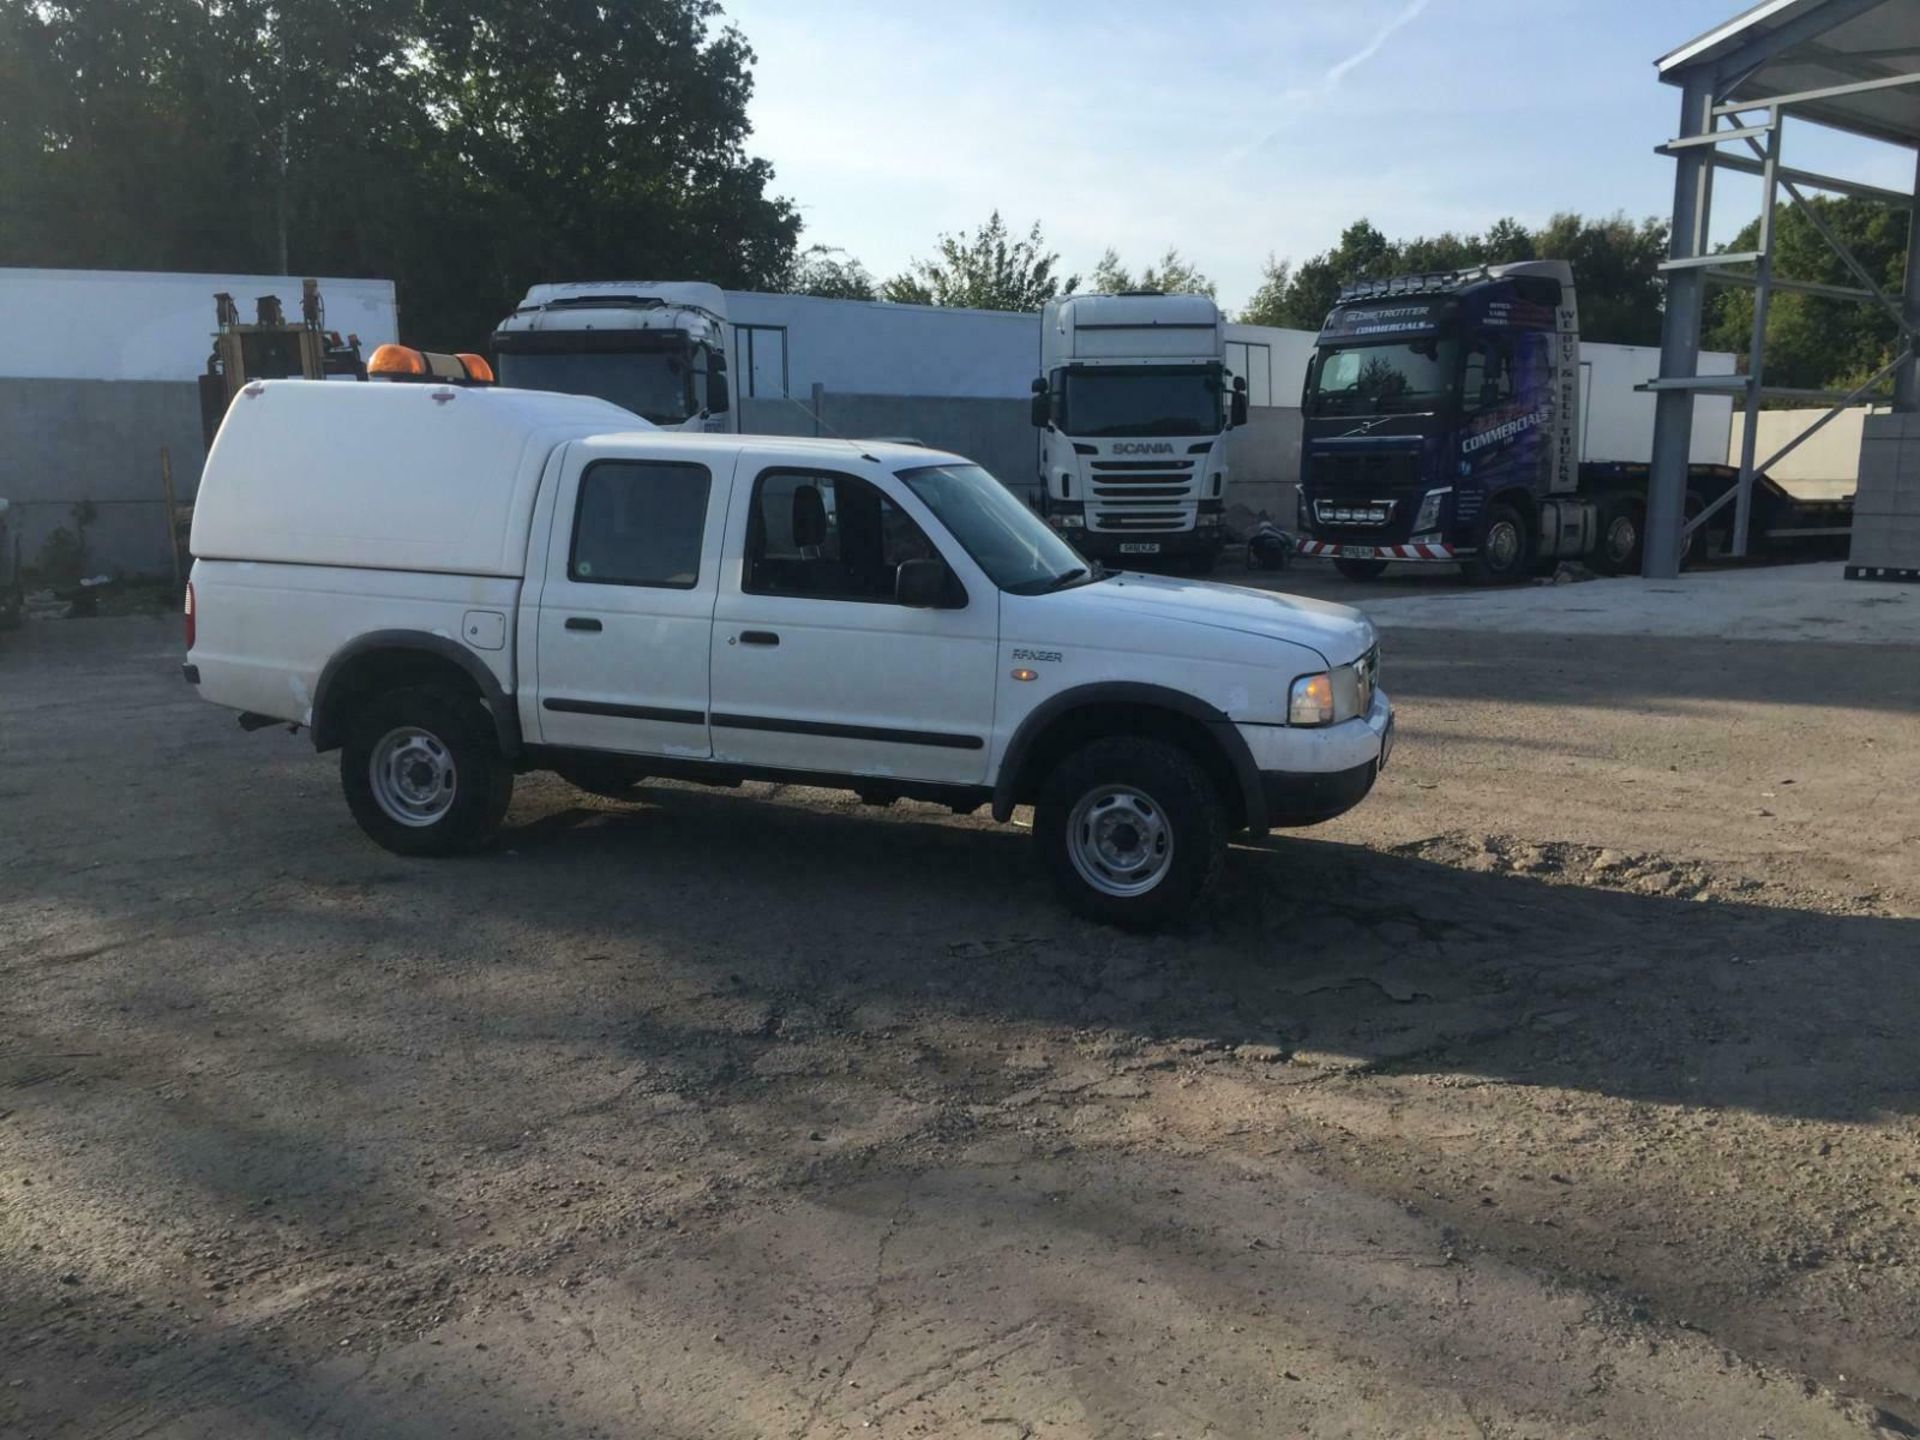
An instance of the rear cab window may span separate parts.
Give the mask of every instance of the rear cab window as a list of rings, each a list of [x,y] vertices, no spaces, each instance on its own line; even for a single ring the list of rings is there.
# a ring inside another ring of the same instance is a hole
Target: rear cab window
[[[566,574],[577,583],[691,589],[698,583],[712,490],[712,473],[706,466],[690,462],[629,459],[594,460],[581,475]]]

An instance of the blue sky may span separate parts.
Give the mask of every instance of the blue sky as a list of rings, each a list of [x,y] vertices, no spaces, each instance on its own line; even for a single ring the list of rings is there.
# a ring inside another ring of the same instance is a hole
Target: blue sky
[[[1652,153],[1676,123],[1678,92],[1655,81],[1653,60],[1742,9],[1737,0],[1126,0],[974,0],[961,4],[891,0],[722,0],[758,53],[751,150],[775,163],[778,190],[800,205],[808,242],[842,246],[882,277],[929,253],[939,231],[970,229],[996,206],[1019,228],[1037,218],[1066,265],[1085,272],[1109,244],[1136,268],[1174,244],[1218,281],[1222,302],[1238,306],[1253,290],[1268,251],[1298,260],[1330,246],[1348,221],[1365,214],[1390,235],[1480,229],[1505,214],[1536,223],[1557,210],[1663,215],[1671,205],[1672,163]],[[1911,154],[1789,128],[1789,161],[1908,187]],[[1755,203],[1733,176],[1721,183],[1722,232],[1731,233]]]

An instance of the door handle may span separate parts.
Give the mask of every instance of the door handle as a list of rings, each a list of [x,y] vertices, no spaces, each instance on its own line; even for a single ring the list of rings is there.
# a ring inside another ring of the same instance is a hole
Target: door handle
[[[565,628],[570,631],[593,632],[601,632],[603,628],[602,621],[597,618],[576,616],[567,618],[565,622]]]
[[[779,636],[775,632],[755,630],[742,631],[739,637],[741,644],[764,646],[776,646],[780,643]]]

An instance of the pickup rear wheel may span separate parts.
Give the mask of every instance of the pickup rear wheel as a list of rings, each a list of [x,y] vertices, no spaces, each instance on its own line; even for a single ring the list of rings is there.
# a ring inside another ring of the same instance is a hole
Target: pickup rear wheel
[[[1034,835],[1044,867],[1067,906],[1084,917],[1130,929],[1151,929],[1174,919],[1198,902],[1222,869],[1226,846],[1225,808],[1210,779],[1190,755],[1175,745],[1143,737],[1121,736],[1095,740],[1067,756],[1046,779],[1035,807]]]
[[[513,774],[501,755],[491,725],[477,700],[432,687],[393,691],[369,697],[351,718],[341,752],[341,783],[350,811],[363,830],[384,848],[403,855],[438,856],[468,853],[483,846],[495,833],[511,799]]]

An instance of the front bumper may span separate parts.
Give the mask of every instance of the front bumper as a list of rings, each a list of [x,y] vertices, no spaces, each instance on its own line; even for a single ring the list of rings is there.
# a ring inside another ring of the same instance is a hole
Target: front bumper
[[[1343,542],[1318,541],[1303,538],[1298,541],[1298,552],[1302,556],[1331,559],[1337,558],[1392,561],[1398,563],[1443,563],[1452,562],[1472,552],[1444,544],[1389,544],[1373,545]]]
[[[1104,562],[1214,554],[1224,548],[1224,526],[1176,532],[1121,532],[1074,529],[1057,532],[1084,555]],[[1157,547],[1153,549],[1127,548],[1141,546]]]
[[[1376,690],[1368,716],[1321,728],[1242,724],[1238,726],[1258,769],[1268,825],[1277,829],[1322,823],[1350,810],[1365,798],[1389,760],[1393,746],[1394,712],[1386,693]]]

